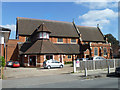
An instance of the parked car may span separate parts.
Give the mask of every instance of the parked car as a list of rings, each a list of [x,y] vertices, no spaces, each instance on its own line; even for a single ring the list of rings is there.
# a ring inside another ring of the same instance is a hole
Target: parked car
[[[117,67],[115,70],[115,75],[120,76],[120,67]]]
[[[8,61],[6,64],[7,67],[12,67],[13,65],[13,61]]]
[[[20,63],[18,61],[14,61],[13,64],[12,68],[13,67],[20,67]]]
[[[89,59],[90,58],[78,58],[75,60],[84,61],[85,61]]]
[[[49,68],[58,67],[63,68],[64,64],[55,60],[51,59],[49,60],[47,60],[43,62],[43,67],[46,68],[51,69]]]
[[[95,57],[91,57],[87,60],[106,60],[106,59],[100,56],[93,56]]]
[[[97,56],[93,57],[93,60],[106,60],[106,59],[100,56]]]

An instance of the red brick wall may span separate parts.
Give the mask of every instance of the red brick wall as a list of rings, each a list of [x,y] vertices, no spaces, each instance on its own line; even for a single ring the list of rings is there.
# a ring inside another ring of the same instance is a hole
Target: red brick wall
[[[4,56],[4,44],[0,44],[0,56]]]
[[[102,47],[101,52],[101,56],[107,59],[111,58],[110,57],[110,49],[111,45],[110,44],[100,43],[94,43],[92,44],[91,45],[92,49],[91,53],[92,51],[92,58],[94,55],[94,49],[97,48],[98,48],[98,57],[100,55],[99,50],[100,52],[100,47]],[[103,49],[106,48],[107,48],[107,51],[108,55],[106,56],[105,57]]]
[[[25,42],[26,40],[25,36],[19,36],[19,42]]]
[[[7,56],[7,61],[14,60],[14,61],[19,59],[18,56],[19,52],[17,43],[20,42],[22,42],[23,39],[19,40],[12,39],[14,40],[8,40],[7,44],[6,42],[5,51],[5,60],[6,58],[6,54]],[[7,55],[6,52],[6,48],[7,50]]]
[[[76,43],[78,43],[78,38],[63,38],[63,43],[71,43],[71,39],[76,39]],[[54,37],[50,37],[49,40],[54,43],[58,43],[57,40],[59,38]]]

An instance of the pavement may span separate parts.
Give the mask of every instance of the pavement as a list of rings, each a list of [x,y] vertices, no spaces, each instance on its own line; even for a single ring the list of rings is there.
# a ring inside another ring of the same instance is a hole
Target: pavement
[[[22,68],[24,67],[17,68],[13,68],[7,67],[5,71],[4,69],[4,79],[8,79],[19,78],[30,77],[45,76],[55,75],[66,74],[74,75],[79,76],[83,78],[83,77],[86,78],[95,78],[106,77],[107,73],[108,73],[108,69],[103,69],[91,70],[87,71],[87,77],[85,77],[85,73],[84,69],[83,71],[78,71],[75,73],[73,73],[73,68],[71,64],[69,65],[70,64],[66,65],[65,64],[64,68],[55,68],[51,69],[37,68]],[[114,68],[110,68],[110,73],[114,73],[115,71],[115,69]]]

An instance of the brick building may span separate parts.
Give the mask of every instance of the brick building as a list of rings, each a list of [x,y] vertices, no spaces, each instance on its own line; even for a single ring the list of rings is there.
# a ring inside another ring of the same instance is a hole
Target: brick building
[[[9,55],[8,57],[9,59],[7,60],[19,60],[23,65],[28,66],[42,66],[43,62],[44,61],[48,59],[55,59],[63,63],[65,62],[74,60],[76,58],[86,58],[96,56],[101,56],[107,58],[112,58],[111,48],[111,44],[107,42],[107,41],[99,28],[100,27],[85,27],[77,25],[76,26],[74,22],[67,22],[48,20],[34,19],[18,17],[17,20],[16,39],[18,40],[10,40],[7,44],[7,50]],[[11,55],[9,54],[12,50],[12,54]],[[13,47],[12,45],[13,43]]]

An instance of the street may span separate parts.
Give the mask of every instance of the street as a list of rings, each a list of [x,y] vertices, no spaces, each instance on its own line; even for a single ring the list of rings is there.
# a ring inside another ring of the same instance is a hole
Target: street
[[[107,77],[94,79],[82,79],[81,77],[74,75],[64,74],[64,75],[62,74],[60,75],[54,75],[46,76],[34,77],[24,78],[20,79],[20,78],[6,80],[2,80],[2,88],[118,88],[118,78],[116,77],[112,78],[111,76],[111,78]]]

